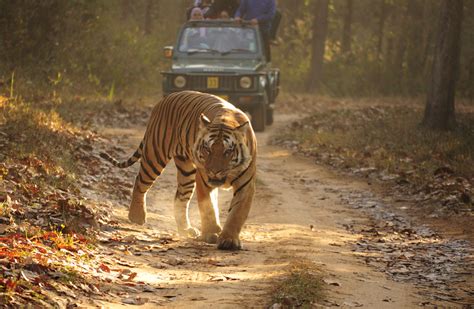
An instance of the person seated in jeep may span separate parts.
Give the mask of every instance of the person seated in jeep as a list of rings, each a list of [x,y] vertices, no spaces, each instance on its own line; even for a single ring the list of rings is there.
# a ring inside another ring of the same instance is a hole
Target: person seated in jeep
[[[194,7],[191,11],[190,16],[190,20],[200,20],[204,19],[204,15],[202,11],[199,7]]]
[[[228,15],[228,18],[233,18],[236,11],[239,6],[239,1],[237,0],[214,0],[210,6],[209,10],[205,13],[205,18],[216,19],[224,19],[223,13],[223,12],[227,12],[224,14]]]
[[[222,10],[219,15],[218,18],[219,19],[226,20],[230,19],[230,16],[227,10]]]
[[[192,18],[192,13],[193,9],[198,8],[200,9],[203,16],[203,19],[208,17],[204,15],[206,15],[210,9],[212,2],[211,0],[194,0],[192,6],[191,6],[186,9],[186,18],[187,20],[191,20]]]
[[[187,32],[183,42],[183,44],[180,48],[181,51],[185,51],[199,49],[206,49],[210,48],[208,36],[206,32],[206,28],[199,27],[191,29],[192,31]],[[201,9],[196,7],[191,10],[190,21],[197,20],[203,20],[204,18]]]

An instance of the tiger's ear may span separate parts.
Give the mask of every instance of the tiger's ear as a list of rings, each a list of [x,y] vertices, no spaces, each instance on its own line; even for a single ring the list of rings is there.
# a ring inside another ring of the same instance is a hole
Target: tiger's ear
[[[242,133],[245,133],[249,127],[249,122],[247,121],[235,128],[233,129],[237,131],[238,131]]]
[[[202,113],[201,112],[200,119],[200,124],[204,127],[205,127],[209,126],[211,122],[207,116],[206,116]]]

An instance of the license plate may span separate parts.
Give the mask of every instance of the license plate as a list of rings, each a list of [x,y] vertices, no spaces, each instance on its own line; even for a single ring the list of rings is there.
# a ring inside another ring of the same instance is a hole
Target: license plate
[[[229,96],[227,95],[219,95],[217,96],[227,101],[229,100]]]
[[[218,77],[208,77],[207,80],[207,88],[212,89],[217,89],[219,86],[219,81]]]

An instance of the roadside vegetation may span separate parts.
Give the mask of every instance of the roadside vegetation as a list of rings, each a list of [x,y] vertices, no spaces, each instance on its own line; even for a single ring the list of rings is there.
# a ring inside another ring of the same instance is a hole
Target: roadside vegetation
[[[385,100],[326,100],[321,104],[315,104],[309,116],[292,123],[275,137],[274,142],[291,148],[308,156],[314,157],[317,161],[368,179],[369,182],[378,181],[389,183],[392,193],[401,199],[409,199],[427,204],[434,205],[439,209],[451,212],[472,215],[473,205],[473,196],[472,187],[474,180],[474,168],[472,164],[474,152],[474,114],[472,105],[469,101],[459,104],[457,121],[458,125],[454,130],[445,132],[428,130],[419,125],[423,115],[422,100],[389,99]],[[318,99],[305,98],[309,101],[318,101]]]
[[[64,307],[72,305],[77,294],[96,294],[107,279],[103,276],[110,272],[109,266],[105,265],[97,246],[96,236],[102,226],[111,224],[109,204],[88,197],[87,190],[94,190],[94,184],[90,178],[101,173],[103,164],[95,154],[94,148],[106,146],[95,130],[97,122],[104,125],[113,123],[122,117],[133,119],[141,104],[133,107],[124,106],[121,101],[111,102],[104,98],[52,97],[42,100],[26,100],[19,96],[14,98],[0,97],[0,240],[0,305],[23,307],[26,303],[41,307]],[[57,298],[64,294],[67,298]],[[127,121],[121,121],[126,126]]]

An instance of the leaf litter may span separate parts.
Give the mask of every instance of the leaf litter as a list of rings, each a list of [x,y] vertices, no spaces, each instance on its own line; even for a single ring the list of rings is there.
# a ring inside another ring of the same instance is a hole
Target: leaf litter
[[[45,136],[49,138],[38,142],[41,147],[28,152],[18,151],[18,146],[33,138],[17,129],[13,120],[8,119],[5,131],[0,133],[0,306],[23,307],[27,305],[44,308],[53,307],[73,307],[80,303],[98,305],[91,299],[92,294],[97,301],[116,298],[132,288],[136,291],[155,291],[159,288],[136,280],[139,274],[129,269],[137,266],[133,262],[122,260],[101,244],[101,240],[120,245],[133,245],[140,241],[139,237],[114,235],[109,231],[115,231],[117,224],[110,216],[112,204],[108,202],[97,202],[94,192],[100,187],[108,168],[104,166],[98,154],[101,150],[106,149],[108,141],[88,128],[106,119],[116,125],[117,119],[128,118],[120,124],[132,123],[134,116],[143,119],[143,113],[137,109],[117,111],[120,101],[108,117],[101,118],[107,109],[105,105],[97,114],[71,113],[78,118],[72,121],[80,124],[80,128],[73,128],[69,123],[63,128],[44,117]],[[48,150],[64,146],[64,151],[71,151],[70,157],[75,160],[73,169],[76,174],[72,175],[70,170],[57,163],[54,153]],[[126,194],[131,185],[112,176],[104,178],[109,192]],[[145,304],[149,299],[138,297],[124,299],[124,303]],[[156,242],[158,247],[174,241],[167,235]],[[134,252],[156,249],[144,244]],[[6,104],[11,110],[27,104]],[[54,104],[45,104],[45,106],[57,106]],[[28,117],[26,108],[24,117]],[[43,102],[35,105],[41,107]],[[111,186],[116,181],[118,185]]]
[[[341,200],[352,208],[362,211],[368,215],[368,221],[361,224],[354,222],[345,227],[350,231],[361,236],[353,245],[352,250],[369,265],[376,268],[395,281],[412,283],[420,288],[420,294],[429,299],[447,301],[462,305],[466,305],[473,301],[472,294],[463,288],[468,278],[472,278],[474,267],[473,250],[469,242],[465,240],[444,238],[426,226],[416,226],[403,216],[393,213],[385,202],[379,201],[372,193],[352,190],[348,190],[340,193]]]
[[[458,131],[442,134],[438,134],[422,131],[416,124],[418,120],[415,116],[420,113],[419,108],[415,102],[408,106],[392,106],[388,103],[359,107],[354,101],[341,106],[343,102],[308,102],[296,96],[295,100],[308,107],[304,112],[307,117],[293,122],[272,139],[272,143],[288,148],[295,152],[315,159],[317,163],[325,164],[345,173],[366,179],[369,183],[376,182],[387,184],[388,192],[400,200],[415,201],[419,206],[423,206],[435,216],[456,215],[474,217],[473,181],[472,154],[472,114],[459,115],[460,121]],[[332,108],[324,104],[331,104]]]

